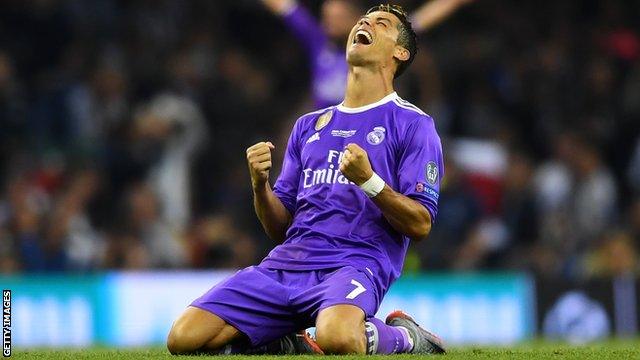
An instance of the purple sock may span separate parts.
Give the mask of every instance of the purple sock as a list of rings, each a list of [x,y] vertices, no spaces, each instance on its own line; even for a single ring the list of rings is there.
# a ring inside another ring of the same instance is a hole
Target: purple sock
[[[404,353],[410,351],[411,346],[406,332],[392,326],[387,325],[382,321],[376,318],[369,318],[365,324],[365,331],[367,342],[367,354],[385,354]]]

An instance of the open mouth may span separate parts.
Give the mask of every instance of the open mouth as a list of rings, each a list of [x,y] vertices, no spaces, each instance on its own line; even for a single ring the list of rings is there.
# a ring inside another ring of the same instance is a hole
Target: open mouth
[[[371,34],[368,32],[364,30],[358,30],[355,35],[353,40],[353,44],[358,44],[369,45],[373,43],[373,39]]]

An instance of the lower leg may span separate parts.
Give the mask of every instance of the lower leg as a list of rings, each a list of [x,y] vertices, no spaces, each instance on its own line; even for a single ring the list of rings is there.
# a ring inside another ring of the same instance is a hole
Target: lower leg
[[[413,346],[411,339],[406,329],[387,325],[382,321],[376,318],[368,318],[365,324],[365,335],[367,343],[367,354],[384,354],[405,353],[410,352]]]

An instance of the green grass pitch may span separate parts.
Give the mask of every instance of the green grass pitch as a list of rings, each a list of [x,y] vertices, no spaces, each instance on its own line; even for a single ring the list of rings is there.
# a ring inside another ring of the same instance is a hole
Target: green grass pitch
[[[239,360],[247,359],[252,360],[270,359],[275,360],[314,360],[326,358],[345,359],[350,360],[387,358],[401,360],[409,360],[421,358],[429,358],[447,360],[470,359],[581,359],[605,360],[610,359],[620,360],[625,359],[640,359],[640,341],[612,341],[580,347],[574,347],[564,344],[541,342],[535,342],[507,348],[489,348],[485,347],[453,348],[447,355],[429,356],[407,355],[375,356],[348,356],[332,357],[310,356],[188,356],[172,357],[164,348],[135,349],[122,349],[94,348],[83,350],[27,350],[15,349],[12,358],[19,359],[84,359],[88,360],[99,359],[108,360],[125,359],[164,359],[183,360],[195,358],[209,358]]]

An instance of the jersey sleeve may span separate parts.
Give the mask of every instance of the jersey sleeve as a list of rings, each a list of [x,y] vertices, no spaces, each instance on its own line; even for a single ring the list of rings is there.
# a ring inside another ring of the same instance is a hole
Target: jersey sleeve
[[[301,171],[301,166],[299,141],[300,133],[298,129],[300,121],[299,119],[294,126],[287,143],[287,147],[285,151],[282,168],[281,172],[274,186],[273,191],[293,217],[296,207],[297,197]]]
[[[305,48],[310,56],[313,57],[317,56],[322,50],[326,42],[326,36],[324,31],[318,22],[308,10],[298,3],[283,17],[286,25]]]
[[[441,142],[432,119],[427,116],[422,116],[414,123],[408,127],[403,148],[400,156],[398,176],[399,192],[417,201],[426,207],[430,214],[432,223],[436,219],[438,211],[438,204],[441,181],[444,175],[444,162]]]

